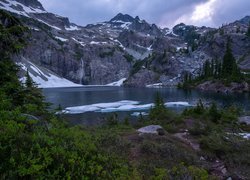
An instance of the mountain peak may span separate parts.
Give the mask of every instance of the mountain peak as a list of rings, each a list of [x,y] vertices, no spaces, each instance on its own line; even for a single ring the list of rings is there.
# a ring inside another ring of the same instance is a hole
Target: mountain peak
[[[250,24],[250,16],[245,16],[245,17],[239,20],[239,22],[243,23],[241,24],[246,24],[246,25]]]
[[[124,14],[120,13],[118,14],[113,18],[109,21],[111,22],[118,21],[129,22],[133,22],[134,20],[135,19],[131,16],[127,14]]]

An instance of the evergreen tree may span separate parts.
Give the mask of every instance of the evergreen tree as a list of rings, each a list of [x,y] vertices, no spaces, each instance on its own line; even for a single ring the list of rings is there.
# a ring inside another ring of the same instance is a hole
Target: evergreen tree
[[[0,10],[0,22],[6,22],[3,25],[0,23],[0,84],[1,90],[5,92],[4,93],[9,99],[12,105],[13,106],[17,106],[22,104],[22,95],[21,97],[22,88],[21,84],[20,84],[17,76],[16,75],[18,71],[18,68],[16,64],[11,60],[10,56],[19,52],[19,50],[23,47],[24,43],[23,37],[24,37],[25,32],[26,28],[23,27],[18,19],[14,18],[4,11]]]
[[[210,75],[213,77],[215,77],[215,61],[216,60],[212,59],[211,64]]]
[[[25,84],[26,88],[32,88],[30,87],[34,86],[33,80],[32,79],[29,74],[29,73],[27,69],[26,76],[25,75],[26,79]]]
[[[230,40],[228,40],[225,54],[223,58],[222,69],[222,77],[225,79],[232,81],[239,81],[241,78],[241,74],[240,69],[239,69],[235,59],[232,53]]]
[[[154,107],[151,108],[149,115],[150,119],[154,121],[163,120],[167,120],[169,117],[169,112],[167,108],[166,108],[163,100],[159,93],[157,91],[156,97],[155,95],[155,100]]]
[[[209,61],[207,61],[209,60],[205,61],[203,68],[203,75],[205,79],[211,76],[211,65]]]
[[[233,70],[233,64],[234,58],[232,54],[232,49],[231,51],[230,43],[228,42],[226,47],[226,51],[224,57],[223,56],[222,70],[222,74],[224,78],[226,78],[230,76]]]
[[[249,36],[250,38],[250,23],[249,21],[248,31],[247,32],[247,36]]]
[[[216,79],[220,79],[221,75],[221,61],[220,63],[218,59],[215,60],[214,71],[214,78]]]
[[[33,81],[29,74],[29,73],[27,70],[25,78],[26,76],[26,78],[24,90],[24,104],[25,102],[24,109],[23,109],[26,113],[30,113],[36,115],[44,114],[46,111],[47,106],[48,108],[48,103],[45,103],[44,98],[41,91]]]
[[[209,109],[208,114],[210,118],[213,122],[218,123],[219,119],[220,121],[221,115],[217,107],[216,103],[213,102]]]
[[[156,93],[155,102],[155,108],[165,108],[163,99],[162,98],[159,93],[159,92]]]
[[[218,78],[220,79],[222,76],[222,63],[220,61],[218,64],[218,70],[217,68],[218,72]]]

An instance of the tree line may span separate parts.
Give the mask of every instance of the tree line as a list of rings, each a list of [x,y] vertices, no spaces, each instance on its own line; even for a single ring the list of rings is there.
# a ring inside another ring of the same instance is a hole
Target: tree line
[[[191,86],[198,83],[209,80],[220,80],[224,82],[230,83],[231,82],[242,82],[244,79],[244,77],[240,70],[240,69],[237,64],[237,62],[232,52],[231,44],[231,40],[229,39],[228,38],[226,46],[226,50],[222,60],[214,59],[210,60],[206,60],[202,67],[199,71],[198,76],[194,77],[193,76],[192,74],[188,72],[184,74],[182,86],[185,87]]]

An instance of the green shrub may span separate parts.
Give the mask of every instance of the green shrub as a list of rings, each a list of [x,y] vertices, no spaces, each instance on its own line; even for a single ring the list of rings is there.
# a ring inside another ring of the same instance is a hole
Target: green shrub
[[[208,115],[211,121],[215,122],[213,123],[218,123],[220,121],[222,114],[221,116],[221,112],[219,112],[219,111],[216,104],[214,103],[213,102],[208,111]]]
[[[122,56],[128,61],[126,62],[130,62],[130,63],[134,61],[134,57],[132,55],[126,54]]]
[[[111,51],[107,52],[103,52],[99,54],[100,59],[101,58],[112,57],[114,55],[115,51],[114,47]]]

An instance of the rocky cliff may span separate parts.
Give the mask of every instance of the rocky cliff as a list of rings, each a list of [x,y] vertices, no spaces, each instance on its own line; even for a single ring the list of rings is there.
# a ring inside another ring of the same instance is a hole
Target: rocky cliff
[[[145,86],[156,83],[168,86],[175,85],[181,80],[184,73],[188,71],[195,75],[206,60],[214,58],[221,59],[224,54],[226,39],[230,36],[232,40],[233,52],[242,70],[246,72],[250,69],[250,39],[246,34],[248,28],[249,16],[230,24],[224,25],[217,29],[180,24],[171,29],[158,27],[154,24],[150,24],[140,18],[120,13],[109,21],[95,24],[91,24],[84,27],[71,23],[68,18],[63,17],[47,12],[37,0],[0,0],[0,8],[8,11],[19,18],[29,29],[30,33],[27,46],[15,60],[24,65],[22,69],[26,70],[25,64],[31,63],[38,67],[54,74],[61,78],[65,78],[76,83],[86,85],[91,85],[96,84],[100,85],[107,84],[126,78],[124,85],[129,86]],[[36,73],[36,78],[40,75]]]

